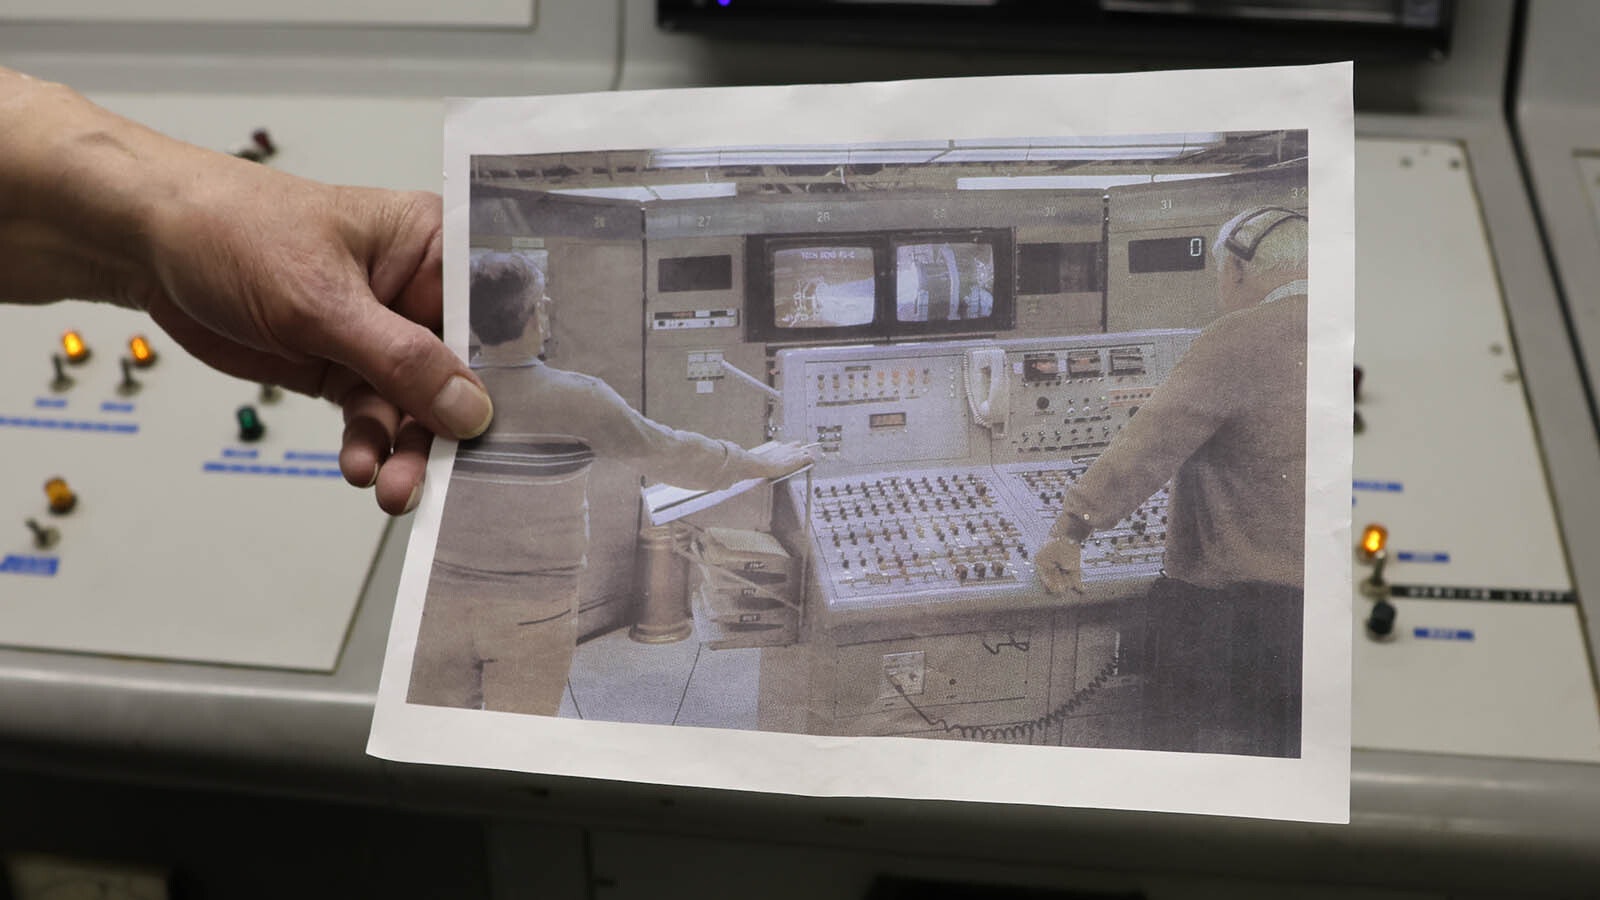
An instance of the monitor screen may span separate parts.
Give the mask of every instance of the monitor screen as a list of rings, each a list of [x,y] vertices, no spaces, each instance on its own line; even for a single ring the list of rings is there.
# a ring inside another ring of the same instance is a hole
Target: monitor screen
[[[1018,294],[1041,295],[1068,293],[1102,292],[1105,285],[1104,268],[1101,256],[1102,245],[1099,241],[1056,243],[1026,243],[1018,245],[1017,262],[1017,290]]]
[[[1243,54],[1260,63],[1356,60],[1440,59],[1449,51],[1455,4],[1449,0],[1061,0],[717,0],[656,0],[657,21],[664,29],[807,43],[826,42],[895,43],[925,47],[964,46],[1086,51],[1099,57],[1122,56],[1172,65],[1172,60],[1232,62]]]
[[[994,310],[995,272],[994,247],[986,242],[937,242],[900,244],[896,246],[896,322],[928,322],[965,321],[990,318]]]
[[[658,287],[661,292],[683,292],[731,290],[733,280],[732,257],[723,253],[719,255],[663,258],[658,261]]]
[[[772,260],[773,316],[776,328],[839,328],[871,324],[874,318],[876,289],[875,254],[870,246],[816,246],[780,249],[774,252]]]
[[[885,235],[889,248],[891,285],[882,319],[887,320],[892,336],[901,339],[924,335],[989,333],[1010,329],[1016,281],[1014,238],[1009,228],[892,232]]]

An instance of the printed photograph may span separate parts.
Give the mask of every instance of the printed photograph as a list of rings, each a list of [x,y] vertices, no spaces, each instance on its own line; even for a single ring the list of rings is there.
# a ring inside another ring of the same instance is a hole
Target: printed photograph
[[[835,144],[667,148],[470,157],[469,362],[491,391],[497,414],[489,433],[456,448],[405,693],[407,705],[681,727],[1297,758],[1302,754],[1309,208],[1307,131],[1285,130]]]

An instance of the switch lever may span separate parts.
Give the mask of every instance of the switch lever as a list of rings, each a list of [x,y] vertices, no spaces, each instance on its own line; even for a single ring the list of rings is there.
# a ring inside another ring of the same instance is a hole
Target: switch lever
[[[52,354],[52,361],[54,372],[54,377],[51,383],[52,391],[63,392],[74,386],[75,380],[65,371],[65,358],[59,354]]]
[[[42,550],[50,548],[58,542],[60,535],[59,530],[53,527],[42,525],[30,517],[25,523],[33,534],[35,547]]]
[[[119,393],[125,396],[137,393],[143,385],[133,377],[133,370],[135,363],[132,359],[125,357],[120,360],[123,378],[117,389]]]

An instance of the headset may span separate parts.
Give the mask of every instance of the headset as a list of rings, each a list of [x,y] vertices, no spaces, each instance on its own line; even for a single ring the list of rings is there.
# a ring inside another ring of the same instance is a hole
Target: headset
[[[1261,242],[1273,229],[1290,220],[1308,220],[1304,213],[1282,207],[1268,206],[1244,213],[1230,223],[1232,227],[1226,231],[1221,243],[1229,251],[1244,261],[1252,260]]]

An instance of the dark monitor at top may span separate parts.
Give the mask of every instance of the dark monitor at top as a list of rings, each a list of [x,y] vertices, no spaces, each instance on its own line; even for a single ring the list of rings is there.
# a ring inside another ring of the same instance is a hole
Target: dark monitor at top
[[[657,0],[657,22],[662,28],[759,39],[1080,51],[1101,58],[1113,56],[1137,59],[1249,62],[1369,61],[1442,58],[1448,51],[1455,4],[1450,0],[1082,0],[756,0]]]
[[[864,338],[884,340],[945,333],[990,333],[1011,327],[1014,286],[1013,244],[1007,229],[986,229],[749,237],[747,283],[749,336],[754,341],[786,343]]]

